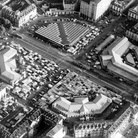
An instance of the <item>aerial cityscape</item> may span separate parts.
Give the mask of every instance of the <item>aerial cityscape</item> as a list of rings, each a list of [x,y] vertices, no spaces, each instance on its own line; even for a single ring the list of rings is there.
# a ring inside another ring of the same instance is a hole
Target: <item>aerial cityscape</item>
[[[0,138],[138,138],[138,0],[1,0],[0,3]]]

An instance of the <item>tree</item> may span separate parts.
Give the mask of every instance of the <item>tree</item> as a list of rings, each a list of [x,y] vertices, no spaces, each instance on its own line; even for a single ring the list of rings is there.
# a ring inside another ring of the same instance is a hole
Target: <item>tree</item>
[[[6,24],[5,23],[5,22],[4,18],[1,18],[0,16],[0,25]]]
[[[3,37],[7,34],[6,31],[6,30],[3,26],[2,24],[0,27],[0,33],[1,37]]]
[[[10,30],[12,25],[11,26],[11,22],[7,19],[5,19],[5,22],[4,27],[8,30]]]

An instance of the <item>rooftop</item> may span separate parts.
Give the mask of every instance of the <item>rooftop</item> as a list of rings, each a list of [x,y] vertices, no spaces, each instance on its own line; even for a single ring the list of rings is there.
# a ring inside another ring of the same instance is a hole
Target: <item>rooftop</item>
[[[29,5],[25,0],[21,1],[19,0],[15,0],[17,1],[9,1],[6,5],[10,7],[13,11],[18,11],[16,10],[20,11],[24,11],[22,10],[26,9],[27,5],[28,7]]]
[[[137,13],[138,15],[138,5],[135,6],[129,9],[130,10],[133,12]]]
[[[88,97],[76,98],[74,98],[74,102],[71,102],[62,97],[60,97],[53,103],[53,107],[56,108],[62,112],[63,112],[69,116],[72,116],[77,115],[75,116],[86,114],[91,114],[91,113],[95,114],[99,114],[103,112],[108,106],[111,102],[112,100],[109,98],[101,94],[97,95],[95,99],[93,101],[89,101]]]
[[[47,136],[52,137],[59,131],[63,128],[63,125],[57,124],[58,125],[54,126],[54,128],[50,130],[47,134]]]
[[[15,49],[8,47],[0,51],[0,66],[1,64],[0,71],[1,71],[0,74],[1,79],[5,81],[9,82],[13,81],[14,82],[20,79],[21,75],[15,72],[14,69],[16,69],[16,64],[14,56],[18,53],[17,52]]]
[[[41,27],[37,30],[36,29],[35,33],[37,36],[42,38],[43,39],[48,39],[55,43],[63,46],[68,45],[73,45],[78,39],[79,38],[85,33],[88,32],[89,29],[88,28],[76,23],[72,22],[61,22],[57,21],[59,22],[50,23],[46,23]]]
[[[115,73],[120,75],[121,76],[125,77],[134,81],[137,81],[138,79],[138,70],[135,68],[131,66],[124,63],[121,57],[127,50],[132,48],[133,49],[136,51],[138,51],[134,49],[137,49],[136,46],[135,46],[131,43],[130,43],[126,37],[122,37],[124,38],[119,38],[115,41],[107,48],[104,50],[102,55],[101,56],[102,60],[102,64],[105,66],[107,66],[107,68],[113,72],[115,72]],[[112,57],[108,59],[109,58],[103,58],[108,55],[111,55]]]

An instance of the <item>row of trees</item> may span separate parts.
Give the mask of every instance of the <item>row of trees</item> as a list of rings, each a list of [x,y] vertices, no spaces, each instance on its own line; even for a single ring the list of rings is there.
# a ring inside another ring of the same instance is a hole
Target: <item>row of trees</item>
[[[2,37],[6,35],[6,31],[9,31],[10,30],[12,26],[11,22],[7,19],[0,17],[0,36]]]

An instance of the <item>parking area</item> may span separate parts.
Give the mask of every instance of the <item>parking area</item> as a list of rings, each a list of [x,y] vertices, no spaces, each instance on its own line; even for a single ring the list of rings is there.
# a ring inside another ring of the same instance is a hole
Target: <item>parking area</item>
[[[17,83],[14,86],[11,90],[12,93],[17,95],[20,98],[26,100],[33,95],[35,95],[37,91],[38,91],[46,84],[53,85],[57,83],[64,77],[69,70],[59,68],[57,64],[54,62],[53,61],[42,58],[40,54],[39,56],[38,54],[21,47],[17,44],[11,44],[11,46],[15,48],[20,56],[20,57],[18,60],[19,63],[21,63],[20,70],[21,75],[22,73],[23,78]]]

